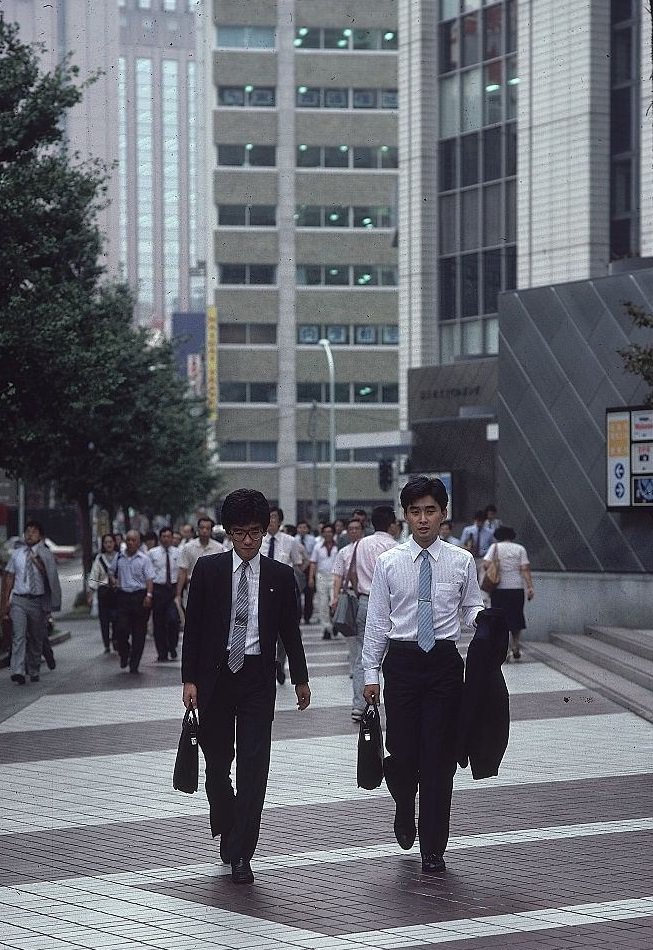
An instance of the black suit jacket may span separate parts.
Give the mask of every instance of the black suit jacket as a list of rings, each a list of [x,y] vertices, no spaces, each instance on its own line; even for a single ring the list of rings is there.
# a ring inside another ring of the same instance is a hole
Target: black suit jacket
[[[182,650],[182,681],[195,683],[198,689],[198,708],[210,698],[220,670],[227,661],[227,646],[231,618],[233,558],[230,551],[220,554],[204,556],[198,560],[194,569],[188,596]],[[261,556],[260,565],[258,611],[259,641],[264,668],[271,690],[275,691],[275,670],[277,638],[281,638],[288,657],[292,684],[308,683],[307,666],[298,623],[296,588],[292,567]]]
[[[462,767],[466,767],[469,761],[474,779],[482,779],[496,775],[508,744],[510,719],[509,696],[502,670],[502,664],[507,654],[509,634],[505,611],[495,608],[482,611],[476,617],[476,633],[468,647],[458,733],[457,760]]]

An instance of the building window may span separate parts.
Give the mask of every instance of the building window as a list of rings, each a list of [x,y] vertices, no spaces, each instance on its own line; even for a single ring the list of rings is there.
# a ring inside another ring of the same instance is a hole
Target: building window
[[[225,462],[250,462],[277,463],[277,443],[270,441],[224,441],[220,447],[220,461]]]
[[[137,252],[138,302],[152,307],[154,303],[154,187],[152,170],[154,166],[153,93],[153,64],[151,59],[139,57],[136,61],[136,144],[137,230]]]
[[[301,50],[327,49],[337,51],[396,51],[398,47],[398,35],[396,30],[389,30],[375,29],[366,30],[346,28],[342,29],[300,27],[296,32],[294,43],[296,49]]]
[[[316,345],[321,337],[321,329],[319,325],[314,325],[300,324],[297,328],[297,342],[301,345]]]
[[[163,262],[164,306],[168,314],[178,307],[179,294],[180,250],[181,237],[180,232],[180,159],[179,144],[180,140],[179,117],[179,65],[177,60],[166,60],[162,62],[162,144],[163,225]]]
[[[277,341],[277,329],[275,324],[263,324],[255,323],[251,324],[239,323],[218,323],[218,340],[221,345],[274,345]]]
[[[228,441],[222,443],[220,449],[220,460],[224,462],[247,462],[247,442],[243,441]]]
[[[247,383],[243,382],[223,382],[219,384],[219,399],[221,403],[245,403],[247,400]]]
[[[217,44],[219,48],[252,49],[274,49],[276,45],[276,32],[274,27],[248,26],[222,26],[217,27]]]
[[[221,204],[218,208],[218,224],[222,226],[257,226],[276,227],[276,205],[243,205]]]
[[[222,86],[218,87],[218,105],[225,107],[249,107],[272,108],[276,106],[276,87],[259,87],[250,85],[242,86]]]
[[[329,325],[326,329],[326,338],[332,345],[345,345],[349,343],[349,326],[346,324],[342,325]]]
[[[358,345],[376,345],[378,341],[378,328],[373,325],[355,325],[355,343]]]
[[[276,285],[276,266],[265,264],[225,264],[218,264],[220,284],[249,285]]]
[[[375,403],[379,402],[379,383],[354,383],[354,403]]]
[[[297,383],[297,402],[301,403],[322,402],[322,384],[305,382],[306,383]]]
[[[398,94],[396,89],[355,89],[324,87],[310,87],[301,84],[296,91],[296,104],[297,108],[356,109],[390,109],[394,110],[398,108]]]
[[[255,145],[250,143],[245,145],[234,145],[226,144],[217,146],[219,166],[240,167],[276,167],[276,147],[271,145]]]
[[[306,264],[297,266],[296,275],[297,284],[301,286],[344,286],[367,287],[396,287],[398,280],[397,266],[363,265],[312,265]]]
[[[323,167],[327,168],[382,169],[395,170],[398,166],[398,147],[385,145],[370,147],[350,146],[346,145],[332,146],[314,146],[302,144],[297,147],[296,154],[296,164],[298,168],[314,168]]]
[[[301,205],[296,208],[295,220],[297,227],[359,228],[368,230],[378,228],[389,228],[393,226],[393,214],[390,206],[372,207],[321,206]]]

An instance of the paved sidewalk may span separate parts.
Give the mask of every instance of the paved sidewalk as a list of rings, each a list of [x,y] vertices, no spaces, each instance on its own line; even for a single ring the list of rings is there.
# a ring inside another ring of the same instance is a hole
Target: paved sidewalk
[[[345,641],[322,642],[318,626],[303,628],[313,691],[312,708],[299,714],[290,684],[279,688],[270,780],[253,886],[234,887],[209,834],[205,796],[174,793],[171,778],[182,713],[178,663],[159,665],[149,638],[139,679],[120,672],[115,656],[104,656],[96,621],[74,621],[71,640],[56,648],[57,670],[44,671],[39,684],[16,687],[3,670],[0,678],[0,950],[145,950],[221,950],[225,948],[268,950],[389,950],[412,947],[470,950],[564,950],[585,947],[636,950],[653,949],[653,726],[528,657],[504,668],[511,695],[512,725],[510,748],[497,778],[475,783],[466,769],[457,774],[446,876],[422,877],[418,851],[400,852],[392,833],[393,805],[384,787],[372,793],[355,788],[356,730],[350,720],[350,688]]]

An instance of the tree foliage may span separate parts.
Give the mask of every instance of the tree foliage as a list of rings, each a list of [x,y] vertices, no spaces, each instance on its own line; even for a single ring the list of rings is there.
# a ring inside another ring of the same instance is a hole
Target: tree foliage
[[[649,389],[646,400],[647,406],[653,407],[653,342],[646,345],[634,343],[627,347],[619,350],[619,355],[623,358],[626,371],[640,376]],[[653,331],[653,314],[649,313],[640,306],[630,303],[627,307],[627,311],[636,327],[646,330]]]
[[[98,260],[103,243],[95,220],[104,195],[104,171],[96,164],[83,164],[67,154],[62,137],[65,112],[79,101],[84,88],[75,84],[76,70],[68,61],[49,74],[41,75],[35,50],[20,43],[16,27],[6,24],[0,15],[0,218],[6,226],[0,250],[0,411],[3,424],[0,464],[12,475],[44,483],[54,482],[63,496],[77,502],[83,517],[85,560],[89,560],[88,494],[113,511],[119,505],[175,515],[189,510],[197,501],[209,501],[216,488],[216,473],[206,448],[206,423],[203,406],[187,397],[177,373],[170,343],[153,344],[144,331],[133,327],[133,301],[127,287],[104,280]]]

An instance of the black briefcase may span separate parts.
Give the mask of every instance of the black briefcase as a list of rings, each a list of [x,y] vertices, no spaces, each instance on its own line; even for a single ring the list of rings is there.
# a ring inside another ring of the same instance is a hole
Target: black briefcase
[[[173,788],[186,793],[193,793],[197,791],[198,787],[198,721],[196,712],[192,704],[187,710],[182,723],[182,729],[175,762],[173,777]]]
[[[360,722],[357,759],[357,786],[369,790],[373,790],[381,785],[383,778],[383,761],[384,757],[383,740],[379,710],[377,705],[368,704]]]

